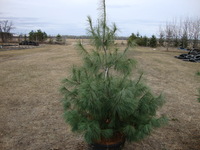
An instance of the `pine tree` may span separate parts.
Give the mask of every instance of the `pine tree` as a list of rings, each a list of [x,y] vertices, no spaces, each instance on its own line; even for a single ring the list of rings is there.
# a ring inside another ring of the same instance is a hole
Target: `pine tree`
[[[159,46],[164,46],[165,38],[164,33],[162,31],[160,34],[159,42]]]
[[[149,46],[149,40],[147,36],[145,36],[144,35],[143,40],[144,45],[142,46],[147,46],[145,47]]]
[[[175,37],[173,41],[174,44],[172,45],[175,47],[179,47],[180,45],[180,39],[179,41],[178,37]]]
[[[62,37],[59,33],[56,37],[56,41],[58,42],[62,42]]]
[[[142,74],[138,80],[131,80],[132,70],[136,63],[135,60],[127,58],[128,47],[122,52],[114,43],[117,30],[116,25],[108,26],[106,19],[106,9],[105,0],[102,0],[102,15],[96,26],[93,26],[92,18],[88,17],[88,21],[89,25],[88,32],[91,37],[91,41],[93,48],[89,50],[87,49],[79,42],[78,46],[83,58],[83,65],[79,67],[73,67],[70,77],[64,79],[61,91],[63,93],[64,117],[67,123],[72,127],[72,131],[82,133],[85,139],[89,144],[99,140],[112,138],[118,134],[122,135],[127,141],[136,141],[142,139],[151,133],[152,129],[161,125],[167,120],[164,116],[158,117],[156,116],[156,112],[159,107],[163,105],[164,101],[162,95],[154,96],[149,88],[141,82]]]
[[[36,31],[31,30],[33,31],[29,32],[29,40],[33,41],[37,41],[42,42],[47,39],[47,35],[44,31],[43,33],[40,29]]]
[[[127,40],[127,42],[128,46],[132,47],[136,45],[137,36],[133,33],[131,35]]]
[[[141,37],[143,36],[139,37],[135,40],[137,45],[142,46],[148,47],[146,46],[148,46],[148,42],[149,38],[148,40],[147,36]]]
[[[180,44],[181,48],[187,48],[188,44],[188,38],[187,33],[184,33],[181,39],[181,43]]]
[[[156,46],[157,48],[157,40],[155,36],[156,35],[152,35],[151,39],[150,40],[150,46],[155,48]]]

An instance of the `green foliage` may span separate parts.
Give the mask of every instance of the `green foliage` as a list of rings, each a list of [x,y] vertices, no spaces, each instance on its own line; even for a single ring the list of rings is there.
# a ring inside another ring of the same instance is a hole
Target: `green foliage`
[[[198,76],[200,76],[200,71],[197,71],[196,74]]]
[[[132,70],[136,63],[136,61],[127,57],[128,46],[124,51],[119,50],[114,43],[114,41],[117,29],[116,25],[108,26],[106,20],[105,5],[105,1],[103,1],[103,17],[98,22],[98,26],[93,26],[92,19],[88,17],[89,26],[88,33],[91,37],[92,49],[88,51],[80,42],[78,46],[80,53],[83,58],[83,64],[79,67],[73,67],[71,71],[71,76],[63,80],[61,91],[63,95],[64,117],[67,123],[72,127],[72,131],[82,133],[89,144],[103,138],[110,138],[119,133],[123,134],[127,141],[136,141],[142,139],[151,133],[151,132],[155,127],[159,127],[167,121],[166,117],[162,116],[156,116],[156,110],[164,104],[164,100],[161,94],[157,97],[153,95],[150,89],[146,85],[141,82],[142,74],[138,80],[131,80],[131,76]]]
[[[58,42],[62,42],[62,37],[59,33],[56,37],[56,41]]]
[[[145,46],[145,47],[149,46],[149,38],[148,40],[147,36],[142,37],[138,38],[137,37],[136,43],[140,46]]]
[[[135,42],[137,38],[137,37],[133,32],[132,34],[127,40],[127,42],[128,46],[132,47],[136,45],[136,42]]]
[[[32,30],[29,34],[29,40],[33,41],[37,41],[42,42],[47,39],[47,34],[46,33],[41,31],[41,30],[34,31]]]
[[[165,117],[156,118],[156,111],[159,107],[163,105],[164,101],[162,96],[155,97],[146,86],[139,82],[133,81],[129,79],[125,76],[124,77],[116,76],[110,76],[109,78],[105,78],[103,73],[98,69],[88,69],[86,61],[86,64],[80,68],[73,68],[72,73],[73,73],[70,79],[65,79],[64,84],[62,91],[65,96],[63,100],[64,105],[65,109],[65,118],[67,122],[71,125],[73,131],[84,132],[86,141],[90,143],[93,141],[97,140],[101,137],[106,138],[112,137],[114,133],[119,132],[123,133],[128,141],[134,141],[139,140],[150,134],[153,128],[158,127],[166,121]]]
[[[165,38],[164,33],[161,32],[160,37],[158,41],[159,42],[159,46],[164,46]]]
[[[174,47],[179,47],[180,45],[180,40],[178,38],[174,38],[173,43],[174,41]]]
[[[141,37],[139,33],[138,32],[136,36],[133,32],[132,35],[128,38],[127,42],[128,46],[132,46],[131,47],[136,45],[143,46],[149,46],[149,38],[148,40],[147,36],[142,37],[142,35]]]
[[[150,46],[153,47],[157,47],[157,40],[155,36],[156,35],[152,35],[151,39],[150,40]]]

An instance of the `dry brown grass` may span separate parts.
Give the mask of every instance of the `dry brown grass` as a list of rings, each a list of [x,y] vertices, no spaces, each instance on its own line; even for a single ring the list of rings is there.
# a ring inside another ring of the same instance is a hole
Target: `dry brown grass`
[[[5,150],[78,150],[86,149],[86,146],[81,136],[72,134],[68,125],[64,121],[62,117],[63,110],[60,102],[61,96],[59,92],[60,82],[65,76],[69,75],[71,64],[81,64],[81,60],[75,49],[73,40],[70,45],[64,46],[47,46],[40,48],[24,50],[10,51],[6,51],[0,52],[0,131],[0,149]],[[184,62],[173,57],[180,54],[180,51],[167,52],[159,49],[155,50],[148,48],[136,48],[129,51],[129,56],[137,59],[139,68],[145,72],[144,76],[148,85],[152,87],[153,91],[157,94],[163,92],[166,98],[166,103],[159,113],[168,115],[170,123],[166,126],[157,130],[150,136],[144,140],[138,143],[127,143],[124,150],[173,150],[178,149],[183,150],[187,150],[191,149],[195,150],[200,149],[200,105],[197,101],[197,88],[200,87],[200,77],[194,75],[200,68],[200,64],[196,63]]]

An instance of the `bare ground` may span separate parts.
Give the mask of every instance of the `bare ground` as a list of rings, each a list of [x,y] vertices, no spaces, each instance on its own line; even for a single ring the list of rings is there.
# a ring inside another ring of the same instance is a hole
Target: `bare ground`
[[[60,82],[65,76],[69,75],[72,64],[81,64],[81,60],[73,44],[66,46],[47,46],[34,49],[7,51],[0,52],[0,142],[0,150],[82,150],[87,149],[87,145],[83,141],[82,136],[74,134],[70,131],[70,127],[65,123],[62,117],[63,110],[61,102],[59,101],[62,97],[59,92]],[[144,77],[148,85],[152,87],[153,92],[157,94],[161,92],[166,96],[166,103],[163,108],[158,113],[165,114],[169,117],[169,124],[164,127],[155,130],[153,134],[141,142],[125,144],[125,150],[200,150],[200,103],[197,102],[197,88],[200,87],[200,78],[194,74],[200,70],[200,63],[196,63],[184,62],[173,57],[183,52],[175,50],[168,52],[161,49],[154,50],[149,48],[136,48],[129,51],[129,56],[137,58],[139,70],[144,71]]]

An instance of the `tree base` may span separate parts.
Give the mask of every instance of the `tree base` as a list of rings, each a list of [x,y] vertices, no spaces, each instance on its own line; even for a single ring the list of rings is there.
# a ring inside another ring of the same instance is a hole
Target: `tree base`
[[[125,138],[121,135],[119,134],[110,139],[102,139],[102,140],[95,143],[90,144],[89,146],[89,150],[122,150],[123,146],[124,148]]]

